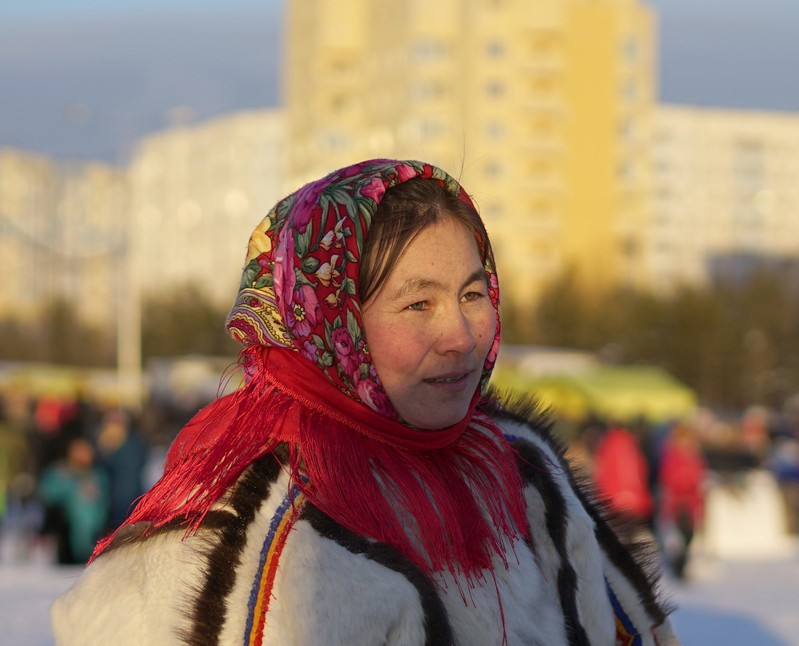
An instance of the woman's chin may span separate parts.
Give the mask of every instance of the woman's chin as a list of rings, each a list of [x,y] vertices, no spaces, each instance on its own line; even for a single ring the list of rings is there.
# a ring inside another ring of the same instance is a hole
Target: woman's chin
[[[406,417],[401,415],[402,420],[408,425],[419,430],[428,430],[433,431],[438,430],[452,426],[462,421],[468,412],[469,407],[468,404],[463,406],[451,407],[447,410],[443,410],[439,408],[426,414],[420,412],[416,412]]]

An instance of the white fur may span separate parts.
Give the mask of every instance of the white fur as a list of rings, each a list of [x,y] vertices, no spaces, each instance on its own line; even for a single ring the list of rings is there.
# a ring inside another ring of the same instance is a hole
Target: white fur
[[[333,541],[323,538],[306,521],[299,521],[292,529],[280,560],[266,620],[263,646],[305,646],[341,644],[370,646],[374,644],[403,645],[420,644],[423,640],[423,611],[416,588],[404,577],[360,555],[353,554]],[[220,641],[223,646],[243,644],[247,609],[264,539],[276,510],[288,490],[288,476],[282,473],[247,531],[247,540],[234,588],[229,598],[228,606],[235,610],[229,613]]]
[[[234,585],[228,598],[228,607],[238,611],[229,613],[220,635],[220,644],[243,644],[247,609],[255,577],[258,573],[260,556],[264,540],[269,530],[272,519],[289,490],[289,477],[284,472],[270,489],[269,494],[260,507],[253,521],[247,529],[247,537]]]
[[[140,646],[144,644],[178,644],[178,631],[189,626],[185,618],[190,605],[191,583],[199,580],[204,559],[196,550],[203,542],[199,535],[183,542],[174,534],[152,537],[146,542],[118,549],[101,556],[88,567],[72,588],[55,602],[52,608],[53,627],[57,646],[81,646],[107,644],[118,646]]]
[[[424,638],[422,606],[416,588],[403,576],[361,555],[354,554],[333,541],[322,537],[306,522],[299,522],[283,554],[275,583],[273,605],[268,612],[264,643],[269,645],[326,646],[332,644],[367,646],[378,644],[403,646],[423,643]]]
[[[440,576],[439,580],[445,590],[442,597],[451,620],[456,643],[460,646],[500,645],[503,641],[503,616],[505,633],[509,644],[526,644],[540,646],[566,643],[555,579],[546,580],[528,547],[522,542],[518,542],[512,547],[506,542],[507,570],[498,556],[494,558],[494,573],[486,572],[482,581],[477,581],[471,589],[463,578],[456,583],[450,574]]]
[[[570,561],[578,576],[577,602],[580,619],[594,645],[615,644],[615,624],[612,607],[607,596],[603,566],[605,558],[595,537],[595,525],[570,483],[568,476],[560,465],[559,459],[551,447],[538,435],[522,424],[503,422],[502,427],[505,432],[525,439],[535,445],[546,456],[550,472],[565,500],[568,515],[566,546]],[[528,517],[532,528],[544,521],[543,517],[532,514],[543,506],[542,502],[528,509]],[[554,560],[555,555],[551,554],[546,560]]]

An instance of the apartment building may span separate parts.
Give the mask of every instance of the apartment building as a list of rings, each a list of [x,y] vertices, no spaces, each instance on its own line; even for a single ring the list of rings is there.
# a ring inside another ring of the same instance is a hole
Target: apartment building
[[[529,306],[547,282],[572,267],[594,285],[637,284],[643,280],[641,230],[646,220],[649,178],[647,153],[654,93],[654,17],[646,4],[636,0],[455,0],[378,3],[367,0],[295,0],[286,6],[285,104],[289,133],[291,170],[297,184],[357,160],[375,157],[421,158],[438,164],[460,179],[475,196],[495,245],[506,296],[522,306]]]
[[[125,173],[122,169],[102,163],[58,163],[45,156],[7,148],[0,150],[0,307],[0,315],[25,320],[33,320],[42,313],[42,308],[60,298],[74,306],[77,315],[87,323],[100,326],[107,325],[116,318],[118,295],[123,287],[117,279],[126,254],[125,223],[128,196]]]
[[[680,285],[707,285],[719,278],[736,280],[759,266],[799,261],[799,114],[730,110],[663,104],[655,111],[652,146],[652,209],[650,221],[646,228],[646,265],[653,289],[666,292]]]
[[[196,124],[175,126],[142,139],[134,153],[129,166],[131,193],[131,227],[128,233],[135,252],[131,275],[140,292],[153,294],[192,284],[217,304],[232,303],[239,283],[249,235],[260,220],[288,188],[285,176],[285,133],[282,113],[277,110],[259,110],[232,114]]]

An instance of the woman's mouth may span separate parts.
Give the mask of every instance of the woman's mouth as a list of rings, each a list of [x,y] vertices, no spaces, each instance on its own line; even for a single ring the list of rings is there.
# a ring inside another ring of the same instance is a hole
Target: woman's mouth
[[[445,375],[438,377],[424,379],[425,383],[436,385],[437,384],[458,384],[466,380],[471,373],[467,372],[465,373],[461,373],[454,375]]]

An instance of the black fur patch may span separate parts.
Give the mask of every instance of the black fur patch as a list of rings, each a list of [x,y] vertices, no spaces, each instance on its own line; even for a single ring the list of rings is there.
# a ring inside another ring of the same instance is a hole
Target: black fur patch
[[[183,534],[187,533],[188,519],[182,516],[178,516],[157,528],[152,528],[148,522],[141,522],[120,528],[113,540],[103,551],[101,557],[110,552],[148,539],[155,536],[177,532]],[[221,527],[229,522],[231,514],[224,511],[215,510],[208,513],[204,519],[202,525],[203,529],[213,530]]]
[[[308,502],[303,512],[303,518],[322,536],[334,541],[354,554],[361,554],[391,570],[403,575],[416,587],[421,601],[425,619],[426,646],[448,646],[454,644],[453,637],[448,615],[431,581],[414,565],[392,547],[384,543],[371,542],[345,528]]]
[[[281,471],[280,463],[275,455],[269,454],[254,462],[235,487],[229,502],[236,514],[227,514],[227,522],[215,528],[219,538],[207,554],[207,568],[203,586],[198,592],[191,613],[191,628],[180,637],[187,646],[217,646],[225,618],[227,597],[234,586],[236,573],[246,541],[246,532],[263,500],[267,497],[270,485],[278,478]]]
[[[553,424],[548,415],[533,397],[517,393],[503,394],[501,401],[496,392],[492,392],[489,400],[483,405],[483,409],[496,417],[509,419],[525,425],[546,443],[558,457],[561,467],[568,478],[578,498],[595,524],[595,535],[603,550],[615,567],[619,569],[631,583],[647,613],[652,617],[654,625],[660,625],[675,608],[671,605],[658,598],[660,574],[657,556],[657,548],[651,542],[625,543],[618,537],[632,534],[629,527],[624,527],[621,519],[610,511],[597,494],[590,480],[577,474],[566,459],[564,445],[551,434]]]
[[[577,603],[577,575],[568,557],[568,549],[566,544],[568,516],[565,500],[558,485],[552,478],[546,464],[547,458],[535,445],[523,440],[517,440],[511,444],[517,453],[517,459],[522,478],[536,488],[546,502],[545,518],[547,531],[560,558],[560,563],[557,577],[559,598],[564,617],[565,629],[569,644],[573,646],[590,646],[590,642],[579,618]]]
[[[659,589],[660,575],[657,547],[650,541],[644,541],[623,543],[619,536],[630,536],[636,533],[629,525],[629,521],[620,518],[604,506],[601,502],[597,502],[599,496],[588,494],[588,487],[575,480],[573,485],[578,496],[594,522],[597,539],[614,566],[621,571],[634,587],[639,598],[647,612],[652,617],[654,626],[664,622],[669,614],[675,610],[674,606],[661,598]]]

